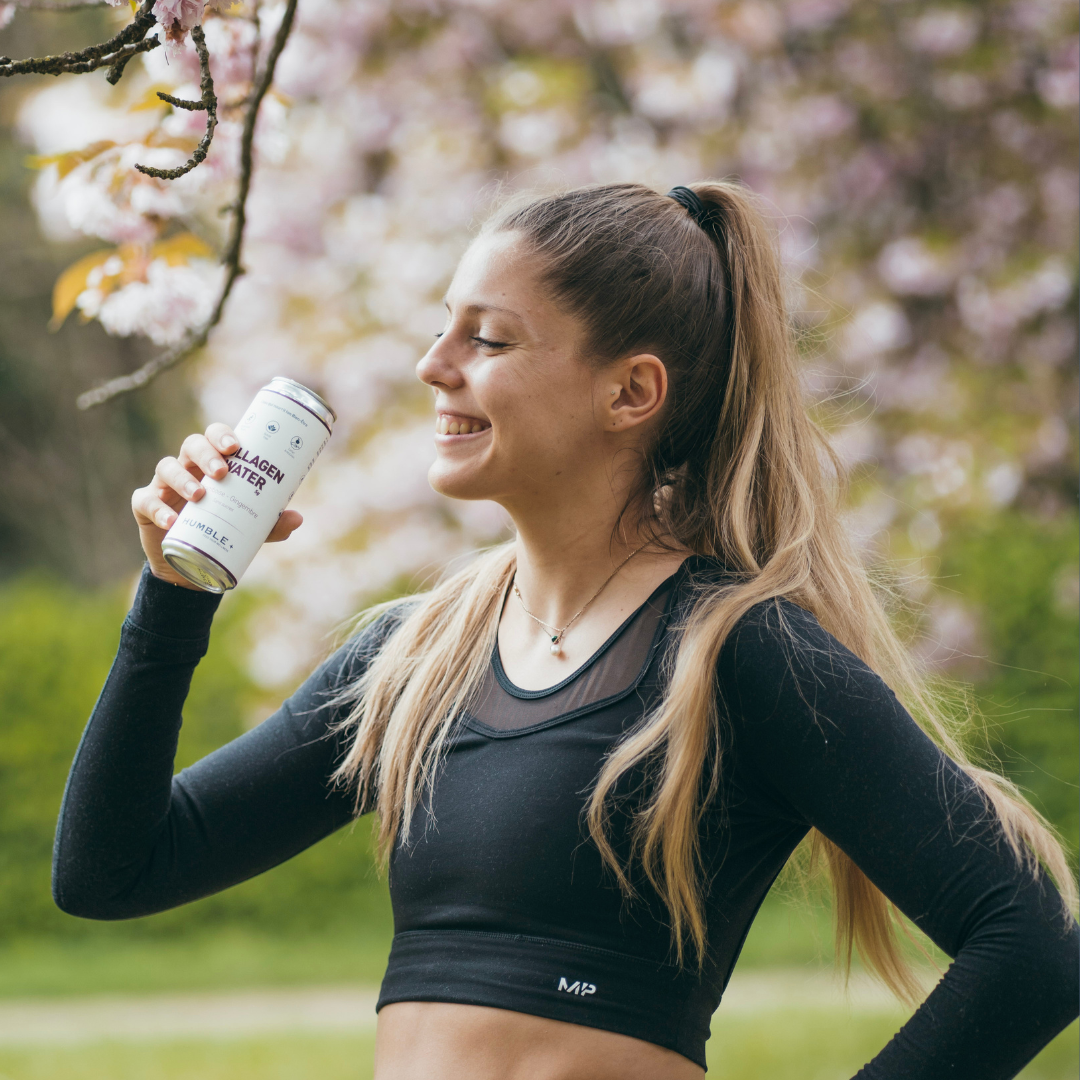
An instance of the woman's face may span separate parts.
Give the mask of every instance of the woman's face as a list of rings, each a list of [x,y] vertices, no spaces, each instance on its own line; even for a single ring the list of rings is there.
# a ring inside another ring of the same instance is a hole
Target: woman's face
[[[596,481],[597,470],[608,470],[614,440],[620,437],[619,425],[608,419],[621,391],[616,368],[597,370],[582,353],[584,336],[579,321],[556,307],[544,294],[531,256],[515,233],[494,233],[475,240],[460,263],[446,296],[448,316],[445,328],[417,367],[418,377],[434,389],[436,412],[436,459],[428,474],[433,489],[453,498],[496,500],[508,508],[571,493]]]

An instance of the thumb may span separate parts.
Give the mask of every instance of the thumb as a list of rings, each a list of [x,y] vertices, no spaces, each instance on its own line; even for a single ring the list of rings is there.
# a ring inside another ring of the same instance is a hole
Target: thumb
[[[294,510],[288,509],[281,514],[267,538],[267,542],[278,542],[287,539],[303,522],[302,514]]]

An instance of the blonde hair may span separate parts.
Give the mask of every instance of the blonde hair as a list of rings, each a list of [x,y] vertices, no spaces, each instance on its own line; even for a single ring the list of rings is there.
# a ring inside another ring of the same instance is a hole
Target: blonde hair
[[[941,707],[902,645],[841,525],[838,509],[838,462],[802,402],[775,241],[750,192],[732,181],[692,185],[710,215],[699,224],[675,201],[638,184],[595,186],[512,203],[485,226],[485,231],[515,231],[536,252],[550,297],[583,321],[596,365],[647,347],[666,362],[671,386],[662,433],[644,453],[640,487],[627,505],[644,529],[725,564],[735,577],[698,595],[687,618],[660,705],[615,746],[604,761],[586,807],[587,830],[626,895],[633,895],[626,865],[617,856],[608,832],[612,793],[619,778],[643,763],[655,769],[651,793],[632,818],[630,860],[638,860],[668,909],[677,959],[684,963],[688,945],[700,964],[707,944],[698,826],[709,801],[719,793],[722,742],[714,675],[722,646],[740,619],[755,605],[781,596],[812,613],[824,628],[880,675],[930,736],[975,781],[1015,857],[1037,874],[1040,863],[1056,881],[1068,907],[1076,904],[1076,889],[1065,853],[1050,826],[1007,779],[967,760],[958,723]],[[336,777],[357,787],[358,806],[379,810],[381,851],[408,840],[413,811],[433,786],[451,725],[477,689],[495,644],[501,606],[516,566],[513,543],[486,551],[419,599],[349,693],[353,706],[344,725],[353,741]],[[852,946],[895,993],[910,1001],[919,988],[898,944],[896,910],[844,852],[815,831],[812,841],[830,868],[839,953],[850,967]]]

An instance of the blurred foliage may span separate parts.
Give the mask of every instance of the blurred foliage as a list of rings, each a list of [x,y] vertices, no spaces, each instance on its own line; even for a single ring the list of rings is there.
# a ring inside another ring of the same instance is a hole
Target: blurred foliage
[[[82,238],[63,242],[47,241],[40,231],[29,196],[34,174],[26,168],[26,148],[17,141],[13,127],[18,105],[40,82],[5,79],[0,84],[0,449],[7,466],[0,474],[0,579],[34,566],[87,586],[112,581],[139,563],[138,538],[130,523],[130,490],[147,482],[157,459],[195,419],[191,394],[179,373],[106,413],[81,413],[73,406],[76,395],[92,383],[136,367],[147,350],[139,340],[108,337],[98,325],[80,326],[72,318],[55,333],[48,333],[54,283],[65,266],[101,244]],[[102,15],[86,11],[17,20],[3,32],[3,53],[18,56],[80,47],[101,32]]]
[[[708,176],[739,177],[762,196],[790,275],[789,302],[804,345],[804,384],[854,480],[850,524],[867,555],[936,553],[949,535],[1014,506],[1047,518],[1076,513],[1078,10],[1070,0],[495,0],[479,6],[467,0],[303,1],[261,129],[242,280],[192,380],[208,419],[238,417],[261,381],[285,372],[326,392],[341,415],[323,459],[297,496],[310,521],[304,542],[268,551],[251,572],[278,587],[250,663],[267,685],[308,668],[322,631],[400,578],[496,536],[505,520],[472,504],[437,499],[425,484],[432,402],[412,368],[444,321],[443,294],[458,257],[499,190],[638,180],[661,191]],[[25,100],[19,128],[42,162],[34,192],[40,219],[104,243],[143,246],[147,260],[116,258],[120,276],[85,289],[81,310],[115,332],[164,340],[214,298],[210,276],[197,289],[188,273],[151,275],[150,245],[180,228],[220,244],[236,179],[235,127],[226,110],[206,164],[170,188],[125,165],[187,122],[165,110],[145,111],[147,90],[198,79],[191,49],[169,59],[160,49],[132,65],[115,92],[101,93],[93,77],[54,80]],[[252,19],[274,20],[277,7],[245,2],[206,17],[221,100],[242,100],[248,91]],[[933,664],[970,651],[979,628],[954,605],[927,604],[926,635],[941,645]],[[38,16],[20,11],[3,34],[28,33]]]
[[[954,531],[941,565],[942,582],[960,593],[977,614],[985,657],[975,684],[977,704],[988,725],[991,746],[1009,774],[1062,831],[1074,855],[1078,845],[1078,745],[1077,707],[1079,622],[1078,618],[1077,577],[1080,543],[1076,518],[1064,516],[1050,521],[1013,511]]]
[[[112,583],[140,559],[127,498],[193,423],[192,384],[214,416],[238,415],[256,385],[282,368],[329,390],[343,417],[331,449],[334,483],[305,485],[318,542],[279,546],[262,561],[288,602],[275,617],[250,588],[226,600],[185,711],[179,766],[235,736],[269,704],[249,679],[253,639],[271,676],[307,662],[297,636],[311,642],[349,610],[476,538],[444,523],[470,509],[439,504],[420,480],[427,454],[411,451],[430,408],[410,369],[443,317],[437,301],[493,179],[572,183],[640,179],[661,189],[707,175],[741,176],[774,205],[806,360],[805,384],[854,479],[849,524],[865,549],[912,567],[902,593],[925,610],[922,659],[970,682],[988,725],[990,749],[1077,849],[1076,43],[1077,7],[1057,0],[989,0],[940,6],[920,0],[702,0],[462,4],[397,0],[364,6],[329,0],[305,6],[296,40],[319,64],[282,73],[279,154],[261,161],[247,275],[194,384],[177,370],[145,392],[88,415],[73,410],[75,393],[146,359],[146,342],[67,322],[47,335],[53,285],[65,268],[117,237],[45,240],[36,221],[14,118],[30,90],[56,92],[31,137],[78,150],[85,117],[127,119],[124,95],[76,102],[89,83],[40,81],[0,87],[0,447],[7,461],[0,484],[0,646],[0,937],[50,936],[92,949],[114,941],[133,966],[150,964],[144,943],[199,933],[325,934],[345,926],[389,927],[384,885],[375,879],[366,826],[335,836],[262,878],[177,911],[119,926],[82,923],[54,909],[48,887],[52,834],[67,769],[114,652],[127,599],[121,590],[88,592],[63,582]],[[99,38],[100,13],[19,12],[0,37],[9,56],[60,51]],[[63,211],[115,194],[76,167],[52,193]],[[764,918],[746,956],[770,963],[805,960]],[[257,947],[221,939],[189,957],[189,975],[205,954],[254,973]],[[218,191],[180,214],[185,226],[220,227]],[[291,954],[277,971],[303,968]]]

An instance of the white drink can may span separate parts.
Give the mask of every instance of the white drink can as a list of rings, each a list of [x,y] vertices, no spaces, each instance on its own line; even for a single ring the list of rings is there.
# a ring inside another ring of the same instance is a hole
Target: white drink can
[[[187,502],[162,541],[162,553],[171,566],[188,580],[206,591],[222,593],[236,586],[329,439],[337,415],[323,399],[309,389],[291,379],[277,377],[261,389],[234,430],[241,447],[226,459],[229,471],[223,479],[203,478],[204,496],[197,502]]]

